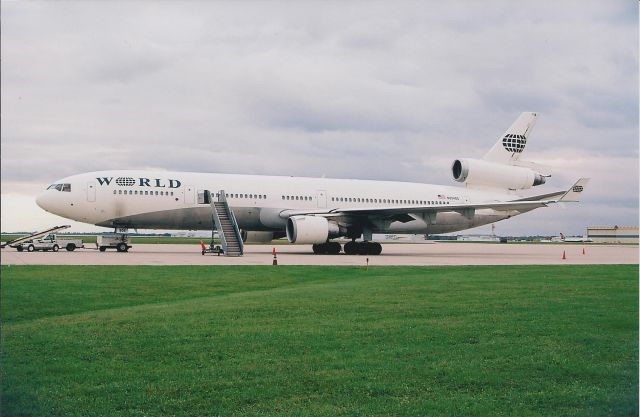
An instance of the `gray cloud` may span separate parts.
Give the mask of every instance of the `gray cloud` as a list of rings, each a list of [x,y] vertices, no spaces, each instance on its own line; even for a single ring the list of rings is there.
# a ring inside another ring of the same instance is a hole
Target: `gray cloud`
[[[78,172],[114,168],[156,168],[176,170],[364,178],[449,183],[449,162],[458,156],[481,156],[522,110],[542,113],[526,153],[560,165],[549,188],[563,188],[579,175],[594,176],[591,198],[575,216],[559,217],[574,229],[601,220],[601,203],[626,208],[611,212],[615,223],[638,223],[638,89],[637,4],[621,1],[540,2],[531,5],[508,2],[477,3],[460,1],[446,4],[417,2],[328,4],[322,3],[87,2],[30,2],[2,3],[2,194],[17,192]],[[558,214],[546,211],[508,226],[525,230]]]

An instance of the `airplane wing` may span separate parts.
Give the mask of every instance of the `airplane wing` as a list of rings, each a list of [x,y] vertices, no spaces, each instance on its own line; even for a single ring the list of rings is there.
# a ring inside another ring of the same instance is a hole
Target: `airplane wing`
[[[582,192],[589,179],[581,177],[569,190],[510,201],[501,201],[478,203],[410,206],[380,207],[337,208],[326,210],[313,210],[309,211],[293,210],[286,210],[280,213],[280,217],[285,218],[300,215],[313,215],[325,217],[360,217],[385,219],[394,221],[407,222],[420,218],[432,216],[439,212],[457,212],[472,219],[476,210],[491,209],[498,211],[527,211],[561,202],[576,202],[577,195]]]

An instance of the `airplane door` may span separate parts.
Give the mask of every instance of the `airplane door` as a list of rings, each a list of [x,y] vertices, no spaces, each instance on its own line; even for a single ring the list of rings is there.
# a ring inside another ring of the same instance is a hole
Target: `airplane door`
[[[193,186],[186,186],[185,189],[185,193],[184,198],[185,204],[195,204],[195,190]]]
[[[90,202],[95,202],[96,200],[96,186],[95,182],[88,182],[87,185],[87,201]]]
[[[325,190],[317,190],[316,196],[317,202],[317,207],[320,208],[326,208],[326,194]]]

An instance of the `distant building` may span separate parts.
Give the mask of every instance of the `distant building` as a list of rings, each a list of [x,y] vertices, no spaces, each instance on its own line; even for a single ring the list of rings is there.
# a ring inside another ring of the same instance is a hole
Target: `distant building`
[[[500,242],[500,238],[496,236],[492,235],[461,235],[457,237],[458,242],[459,241],[480,242]]]
[[[639,244],[639,231],[638,226],[616,226],[606,226],[598,227],[592,226],[587,228],[587,237],[593,240],[594,243],[632,243]]]
[[[199,238],[210,238],[212,234],[211,231],[176,231],[178,232],[174,232],[171,236],[176,237]],[[219,238],[218,232],[214,230],[214,238]]]

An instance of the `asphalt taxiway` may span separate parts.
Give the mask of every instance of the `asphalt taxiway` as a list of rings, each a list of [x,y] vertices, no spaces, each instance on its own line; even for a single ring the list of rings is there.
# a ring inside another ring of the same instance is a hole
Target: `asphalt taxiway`
[[[370,265],[414,265],[418,266],[435,265],[548,265],[571,264],[639,264],[639,251],[637,245],[528,244],[445,243],[392,243],[383,245],[383,254],[379,256],[353,255],[312,255],[311,245],[246,245],[244,257],[228,257],[211,254],[202,255],[199,245],[147,244],[137,244],[127,253],[119,253],[112,251],[102,252],[92,249],[79,249],[73,252],[19,252],[10,248],[3,249],[0,255],[1,265],[271,265],[273,261],[272,248],[276,248],[278,265],[321,265],[354,266]]]

